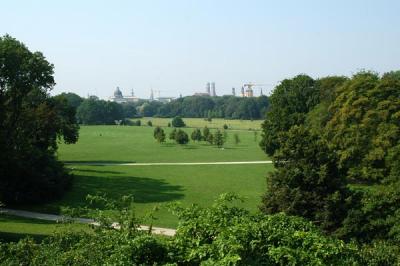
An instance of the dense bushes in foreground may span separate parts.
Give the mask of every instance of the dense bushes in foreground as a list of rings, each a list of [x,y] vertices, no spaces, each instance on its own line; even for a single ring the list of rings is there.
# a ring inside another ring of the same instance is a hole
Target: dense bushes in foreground
[[[61,233],[51,236],[39,244],[27,239],[14,243],[0,244],[0,261],[2,265],[167,265],[309,265],[381,265],[399,262],[397,256],[399,250],[384,243],[361,247],[351,244],[347,244],[340,240],[326,236],[313,224],[299,217],[288,216],[282,213],[273,215],[253,214],[237,206],[234,201],[239,199],[234,195],[224,194],[210,208],[202,208],[195,205],[189,208],[183,208],[178,205],[170,206],[180,220],[180,224],[174,237],[162,237],[150,235],[146,232],[137,230],[138,221],[135,216],[130,202],[126,200],[120,212],[112,217],[99,216],[99,226],[88,232],[77,232]],[[116,230],[111,227],[112,221],[119,221],[122,229]],[[116,208],[112,203],[109,207]]]

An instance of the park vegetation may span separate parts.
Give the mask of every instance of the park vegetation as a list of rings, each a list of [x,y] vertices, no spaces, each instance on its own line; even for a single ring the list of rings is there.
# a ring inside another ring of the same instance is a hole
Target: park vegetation
[[[122,121],[122,124],[131,125],[129,120],[138,117],[163,117],[206,118],[210,123],[213,118],[238,119],[263,119],[270,103],[266,96],[262,96],[255,98],[246,98],[230,96],[217,97],[201,96],[190,96],[177,99],[169,103],[164,103],[153,101],[140,100],[136,102],[117,103],[99,99],[95,96],[90,96],[85,99],[73,93],[62,93],[61,96],[63,96],[71,106],[77,109],[76,119],[80,124],[91,125],[110,125],[115,124],[115,121]],[[171,125],[175,128],[180,126]]]
[[[350,78],[342,77],[328,77],[315,80],[305,75],[301,75],[282,81],[270,97],[271,105],[263,126],[263,134],[260,146],[268,155],[272,156],[276,170],[267,177],[267,189],[260,209],[267,214],[284,213],[301,217],[311,221],[327,234],[348,241],[354,241],[373,253],[375,252],[386,258],[400,257],[398,246],[400,245],[400,174],[399,170],[400,146],[400,72],[391,72],[381,75],[370,72],[359,72]],[[389,265],[399,263],[398,258],[388,262],[375,265]]]
[[[251,213],[240,206],[243,200],[239,196],[229,193],[221,195],[212,206],[206,207],[195,205],[185,208],[177,203],[169,206],[171,212],[177,215],[180,222],[174,237],[159,237],[138,229],[143,220],[138,219],[134,211],[133,195],[125,196],[118,201],[108,199],[104,196],[88,196],[89,203],[95,206],[92,212],[97,223],[86,230],[58,232],[39,243],[28,237],[17,242],[0,242],[0,264],[5,265],[294,265],[400,265],[400,72],[391,72],[380,75],[370,72],[360,72],[351,77],[328,77],[315,80],[305,74],[283,80],[275,89],[269,100],[265,97],[244,99],[232,97],[185,97],[167,104],[145,102],[139,111],[148,116],[150,107],[157,105],[154,115],[164,113],[174,118],[169,138],[179,144],[188,144],[189,137],[179,116],[243,118],[237,110],[243,110],[248,118],[261,117],[269,108],[263,125],[260,146],[273,160],[275,170],[268,175],[266,191],[258,213]],[[78,138],[78,120],[82,123],[93,124],[122,122],[128,111],[135,115],[134,108],[103,101],[93,97],[81,100],[71,93],[50,97],[49,92],[54,85],[53,67],[40,52],[31,53],[25,45],[7,35],[0,38],[0,201],[9,204],[44,201],[59,198],[73,180],[56,156],[58,140],[72,145]],[[191,135],[192,141],[205,141],[222,148],[227,137],[226,131],[216,130],[212,132],[205,126],[202,131],[196,128]],[[159,143],[165,142],[166,134],[162,128],[156,126],[152,134]],[[78,214],[83,210],[70,208],[70,214]],[[239,136],[235,132],[234,143],[240,143]],[[223,105],[225,100],[234,104]],[[226,111],[234,105],[232,112]]]
[[[75,116],[75,108],[69,105],[64,96],[50,97],[49,92],[55,84],[53,76],[53,67],[40,52],[31,52],[24,44],[9,36],[0,37],[0,184],[0,201],[7,204],[14,203],[39,202],[61,197],[64,191],[71,185],[72,177],[64,168],[62,163],[58,161],[56,155],[58,140],[62,140],[67,144],[75,143],[78,138],[78,127]]]

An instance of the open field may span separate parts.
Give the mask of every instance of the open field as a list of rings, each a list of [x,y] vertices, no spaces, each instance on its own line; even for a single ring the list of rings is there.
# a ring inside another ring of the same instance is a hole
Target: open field
[[[111,199],[117,199],[124,195],[131,195],[135,196],[137,216],[143,217],[156,206],[160,206],[160,210],[156,212],[157,219],[153,225],[173,228],[177,226],[177,219],[167,209],[166,205],[171,202],[180,201],[185,207],[195,203],[204,206],[209,206],[218,195],[228,192],[234,192],[246,198],[243,206],[249,210],[256,211],[260,202],[260,198],[265,189],[265,177],[268,171],[272,170],[273,166],[268,164],[208,165],[148,165],[144,166],[114,165],[83,165],[87,163],[157,163],[174,162],[178,163],[262,161],[270,160],[259,147],[260,131],[255,136],[254,131],[242,130],[227,130],[228,136],[227,142],[222,150],[204,142],[197,143],[191,142],[187,145],[178,145],[169,140],[164,144],[157,143],[153,137],[154,127],[142,126],[82,126],[78,143],[73,145],[60,144],[58,155],[60,160],[70,163],[66,166],[71,169],[75,177],[72,187],[61,200],[42,205],[18,206],[7,206],[28,210],[59,214],[64,207],[78,207],[86,205],[85,198],[87,194],[106,193]],[[50,234],[57,225],[46,222],[2,216],[0,223],[0,231],[2,235],[14,234],[43,235]],[[233,142],[233,133],[238,134],[241,141],[237,146]],[[167,135],[173,129],[165,127]],[[184,128],[190,134],[194,129]],[[192,121],[205,122],[200,118]]]
[[[199,127],[203,128],[205,125],[209,128],[217,128],[222,129],[224,124],[228,125],[229,129],[238,130],[261,130],[261,125],[264,120],[230,120],[218,118],[213,118],[211,122],[207,121],[203,118],[182,118],[186,125],[186,126],[191,128],[195,127]],[[153,126],[167,127],[168,123],[172,121],[172,118],[163,118],[145,117],[140,119],[142,124],[146,126],[148,121],[152,121]]]
[[[111,199],[117,199],[124,195],[131,195],[135,197],[137,215],[142,217],[156,206],[162,206],[156,214],[158,218],[154,225],[164,227],[176,227],[177,219],[167,211],[165,204],[174,201],[178,201],[187,206],[193,203],[208,207],[218,195],[227,192],[234,192],[247,198],[243,206],[250,210],[255,211],[260,203],[260,198],[265,188],[265,174],[272,169],[273,165],[216,165],[214,166],[140,166],[136,167],[122,166],[74,166],[75,181],[71,191],[67,192],[64,198],[59,201],[39,206],[28,206],[30,210],[52,213],[57,213],[65,206],[77,207],[86,205],[85,198],[86,194],[106,193]]]
[[[226,161],[252,161],[269,160],[257,144],[260,139],[260,133],[249,131],[227,131],[228,136],[226,145],[224,145],[224,149],[220,149],[205,142],[195,143],[190,141],[188,145],[177,145],[167,138],[167,143],[163,144],[157,143],[153,137],[154,127],[116,126],[81,126],[78,144],[70,145],[61,144],[58,152],[60,160],[68,162],[143,162],[203,162]],[[238,134],[241,142],[238,145],[234,145],[233,134]],[[173,128],[164,128],[168,137],[169,133]],[[189,135],[194,129],[185,128]]]

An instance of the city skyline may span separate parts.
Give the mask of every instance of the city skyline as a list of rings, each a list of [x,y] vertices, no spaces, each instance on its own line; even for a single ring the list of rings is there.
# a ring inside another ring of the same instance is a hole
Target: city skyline
[[[27,45],[30,50],[42,52],[55,67],[55,79],[57,84],[51,94],[69,91],[83,96],[94,94],[105,100],[117,86],[129,90],[133,89],[139,98],[148,98],[151,89],[159,90],[162,96],[176,97],[189,95],[204,90],[204,84],[209,80],[216,82],[218,95],[230,94],[233,86],[239,91],[244,83],[276,84],[282,80],[303,73],[315,78],[330,75],[342,75],[349,76],[363,69],[381,73],[400,68],[400,28],[400,17],[396,14],[400,7],[400,2],[392,0],[374,1],[370,0],[338,1],[326,3],[309,0],[300,2],[287,0],[278,2],[264,1],[156,1],[78,1],[56,2],[45,0],[38,2],[17,0],[2,2],[3,13],[0,19],[0,35],[9,34]],[[268,95],[273,87],[263,88],[263,93]]]

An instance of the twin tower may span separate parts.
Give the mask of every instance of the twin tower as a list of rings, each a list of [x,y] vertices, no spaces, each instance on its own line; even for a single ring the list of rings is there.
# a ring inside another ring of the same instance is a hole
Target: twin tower
[[[215,97],[216,95],[215,82],[207,82],[206,87],[206,93],[211,96]]]

